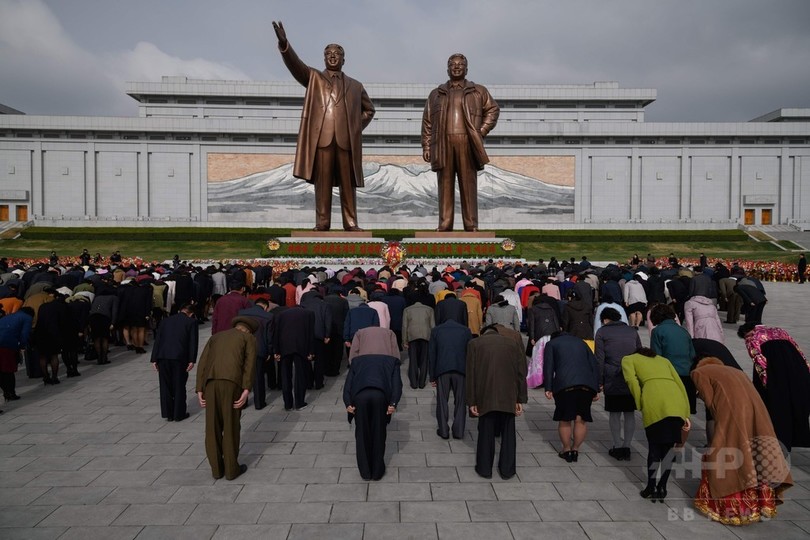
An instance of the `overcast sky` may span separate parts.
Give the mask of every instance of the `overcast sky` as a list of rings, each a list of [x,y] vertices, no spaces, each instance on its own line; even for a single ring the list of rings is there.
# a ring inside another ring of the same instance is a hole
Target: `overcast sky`
[[[185,75],[196,78],[263,80],[292,80],[279,56],[271,20],[282,20],[294,47],[305,62],[321,68],[323,45],[336,41],[346,50],[345,72],[365,83],[388,82],[442,83],[446,78],[446,58],[457,51],[469,57],[469,79],[484,84],[588,84],[598,81],[617,81],[622,88],[655,88],[659,99],[647,108],[647,121],[746,121],[781,107],[810,107],[810,0],[793,0],[333,0],[0,0],[0,103],[33,114],[135,116],[135,102],[123,93],[125,81],[158,81],[162,75]]]

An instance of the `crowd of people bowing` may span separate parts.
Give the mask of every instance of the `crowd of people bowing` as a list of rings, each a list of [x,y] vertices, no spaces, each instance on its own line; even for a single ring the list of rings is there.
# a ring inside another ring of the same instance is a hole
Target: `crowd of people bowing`
[[[522,415],[530,388],[544,387],[546,398],[554,400],[562,460],[576,462],[592,418],[591,405],[603,395],[613,442],[609,455],[619,461],[630,459],[637,410],[641,411],[648,447],[648,482],[639,495],[653,501],[664,501],[674,452],[687,438],[699,396],[706,404],[708,448],[695,506],[714,520],[740,525],[774,515],[783,490],[793,484],[779,444],[751,449],[749,441],[774,439],[785,449],[810,446],[810,399],[801,389],[810,379],[807,363],[798,345],[784,330],[763,326],[762,317],[767,300],[764,285],[737,265],[709,264],[703,255],[698,265],[683,267],[672,254],[663,265],[651,257],[596,268],[588,260],[498,264],[491,261],[428,268],[420,264],[380,269],[309,267],[295,268],[273,275],[272,266],[240,264],[193,265],[176,259],[167,264],[124,263],[120,256],[98,267],[86,251],[72,264],[61,265],[54,253],[47,263],[10,266],[0,259],[0,382],[7,402],[17,400],[15,373],[23,363],[29,377],[41,377],[45,386],[58,384],[60,354],[69,378],[79,376],[79,356],[106,366],[110,346],[122,346],[136,354],[146,354],[147,334],[154,331],[151,360],[160,378],[161,416],[170,422],[187,419],[185,385],[197,359],[198,326],[210,320],[212,336],[203,349],[195,387],[201,406],[206,408],[206,451],[215,477],[235,478],[247,469],[238,463],[239,415],[251,392],[255,409],[266,407],[268,390],[281,390],[285,411],[306,409],[306,391],[323,388],[326,379],[346,371],[343,396],[349,421],[355,421],[357,465],[363,479],[378,480],[384,475],[385,430],[402,397],[400,362],[407,355],[407,377],[410,388],[436,388],[437,437],[463,439],[468,417],[477,419],[476,473],[491,478],[497,438],[501,440],[497,471],[505,479],[516,475],[515,417]],[[753,380],[744,375],[723,342],[722,311],[728,324],[746,318],[739,331],[754,361]],[[719,475],[714,449],[739,449],[743,465]],[[637,329],[645,323],[650,331],[650,347],[643,347]]]

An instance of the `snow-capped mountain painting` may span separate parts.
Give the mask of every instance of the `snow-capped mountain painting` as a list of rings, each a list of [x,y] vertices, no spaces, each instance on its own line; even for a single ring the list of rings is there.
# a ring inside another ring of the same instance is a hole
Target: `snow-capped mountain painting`
[[[271,170],[228,181],[208,183],[208,220],[249,221],[281,222],[314,221],[314,186],[292,176],[292,163]],[[437,178],[427,164],[396,165],[368,162],[364,164],[365,187],[357,190],[358,218],[362,226],[386,226],[391,228],[430,225],[438,219]],[[478,194],[479,220],[482,226],[499,224],[538,222],[569,222],[573,220],[574,202],[574,188],[544,183],[539,180],[488,165],[478,176]],[[338,190],[333,191],[333,227],[340,226]],[[460,222],[459,194],[456,190],[456,221]]]

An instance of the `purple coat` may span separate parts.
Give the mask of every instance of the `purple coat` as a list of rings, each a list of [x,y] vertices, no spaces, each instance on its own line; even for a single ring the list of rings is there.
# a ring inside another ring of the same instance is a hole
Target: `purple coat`
[[[694,296],[685,303],[684,310],[684,326],[693,338],[704,338],[713,340],[723,343],[724,339],[723,327],[716,308],[714,300],[703,296]]]

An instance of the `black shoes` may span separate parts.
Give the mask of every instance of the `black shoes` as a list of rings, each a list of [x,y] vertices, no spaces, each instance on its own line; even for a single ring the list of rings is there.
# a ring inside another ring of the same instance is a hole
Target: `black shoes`
[[[643,490],[638,493],[642,498],[647,499],[651,499],[651,502],[655,502],[656,491],[655,487],[648,486]]]
[[[663,503],[667,495],[667,491],[665,487],[661,486],[656,487],[648,486],[638,494],[643,498],[651,500],[652,503],[659,502]]]
[[[4,396],[6,402],[17,400],[21,399],[20,398],[20,396],[15,393],[15,394],[8,395]]]
[[[619,461],[629,461],[631,458],[631,451],[629,447],[613,447],[608,452],[609,455]]]
[[[558,453],[558,457],[559,457],[569,463],[576,462],[578,461],[578,451],[572,450],[570,451],[562,451]]]
[[[441,439],[448,440],[449,438],[449,434],[442,434],[440,430],[438,429],[437,428],[436,433]]]

